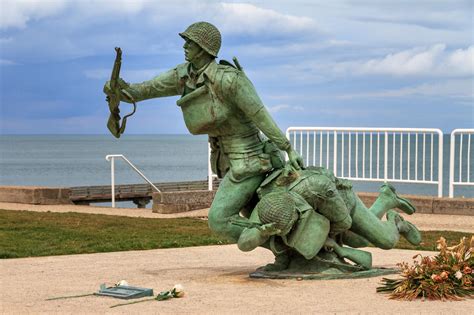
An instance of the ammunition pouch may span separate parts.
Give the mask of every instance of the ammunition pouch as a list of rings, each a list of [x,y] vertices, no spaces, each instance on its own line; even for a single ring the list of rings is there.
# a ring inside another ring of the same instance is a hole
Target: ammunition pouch
[[[297,207],[300,213],[300,217],[292,231],[291,231],[287,237],[287,245],[295,249],[308,260],[314,258],[325,244],[330,228],[329,220],[320,214],[315,212],[313,208],[301,197],[297,194],[291,193],[297,203]]]

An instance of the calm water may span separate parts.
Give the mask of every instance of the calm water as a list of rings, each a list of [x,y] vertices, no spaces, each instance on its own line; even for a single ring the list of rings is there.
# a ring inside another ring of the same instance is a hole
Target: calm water
[[[108,135],[74,135],[18,136],[0,136],[0,185],[7,185],[78,186],[85,185],[99,185],[110,184],[110,163],[104,159],[107,154],[123,154],[145,174],[152,182],[162,182],[205,179],[207,175],[207,137],[182,135],[126,135],[118,140]],[[121,160],[116,161],[116,183],[142,183],[143,179]]]
[[[0,137],[0,185],[76,186],[89,185],[105,185],[110,184],[110,163],[105,160],[106,154],[123,154],[133,163],[153,182],[162,182],[192,180],[204,180],[207,176],[207,136],[173,135],[126,135],[118,140],[109,135],[9,135]],[[145,182],[122,161],[116,161],[116,184],[135,183]],[[437,189],[435,185],[420,185],[394,184],[401,193],[432,195],[437,195]],[[449,138],[445,137],[444,152],[444,175],[445,181],[444,194],[447,195],[447,189],[449,154]],[[358,182],[354,185],[356,190],[363,191],[377,191],[381,183],[368,183]],[[469,187],[459,187],[455,188],[455,194],[459,196],[474,197],[474,186]]]

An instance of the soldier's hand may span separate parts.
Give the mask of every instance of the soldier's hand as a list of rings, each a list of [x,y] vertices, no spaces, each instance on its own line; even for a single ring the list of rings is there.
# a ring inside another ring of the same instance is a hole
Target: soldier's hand
[[[263,225],[258,228],[260,231],[262,235],[267,236],[275,235],[281,233],[281,230],[276,227],[276,223],[269,223],[264,225]]]
[[[286,153],[288,153],[288,157],[289,161],[291,164],[291,166],[297,170],[304,168],[303,160],[301,156],[293,149],[291,149]]]
[[[103,91],[105,94],[109,96],[114,95],[113,91],[112,90],[110,85],[110,81],[107,81],[104,86]]]

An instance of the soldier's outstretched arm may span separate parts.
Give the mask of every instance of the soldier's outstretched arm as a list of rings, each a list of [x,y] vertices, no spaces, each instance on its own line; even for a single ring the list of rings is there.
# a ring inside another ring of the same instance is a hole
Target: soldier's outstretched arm
[[[121,90],[126,92],[120,96],[121,101],[127,102],[131,102],[130,98],[127,93],[137,102],[153,98],[163,97],[176,95],[180,95],[182,87],[179,82],[177,67],[161,74],[150,80],[139,83],[134,83],[130,84],[121,79],[119,83]],[[104,92],[107,94],[111,93],[109,80],[107,81],[104,87]]]
[[[277,125],[260,99],[253,85],[244,74],[241,73],[237,75],[232,84],[233,85],[231,89],[234,93],[233,98],[236,106],[238,106],[252,121],[280,150],[287,152],[290,163],[294,168],[299,169],[303,167],[303,161],[300,155],[292,148],[291,144],[284,134]]]

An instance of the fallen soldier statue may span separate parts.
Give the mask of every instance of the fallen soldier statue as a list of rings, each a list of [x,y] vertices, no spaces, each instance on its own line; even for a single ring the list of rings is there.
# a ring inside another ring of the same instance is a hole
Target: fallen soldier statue
[[[379,248],[390,249],[394,247],[402,235],[410,244],[418,245],[421,241],[420,232],[413,224],[405,220],[394,208],[398,208],[410,216],[415,212],[414,206],[407,200],[398,196],[392,186],[386,183],[381,187],[379,196],[370,208],[366,207],[359,197],[355,194],[349,181],[335,177],[331,171],[320,167],[312,167],[302,170],[294,170],[290,167],[274,171],[263,181],[258,190],[259,201],[247,221],[241,221],[246,227],[240,235],[237,246],[243,251],[249,251],[261,246],[269,249],[275,254],[275,262],[259,269],[260,273],[274,274],[276,272],[300,272],[335,274],[368,270],[372,268],[371,253],[354,248],[367,247],[370,243]],[[385,214],[386,220],[381,220]],[[353,263],[348,263],[347,259]]]

